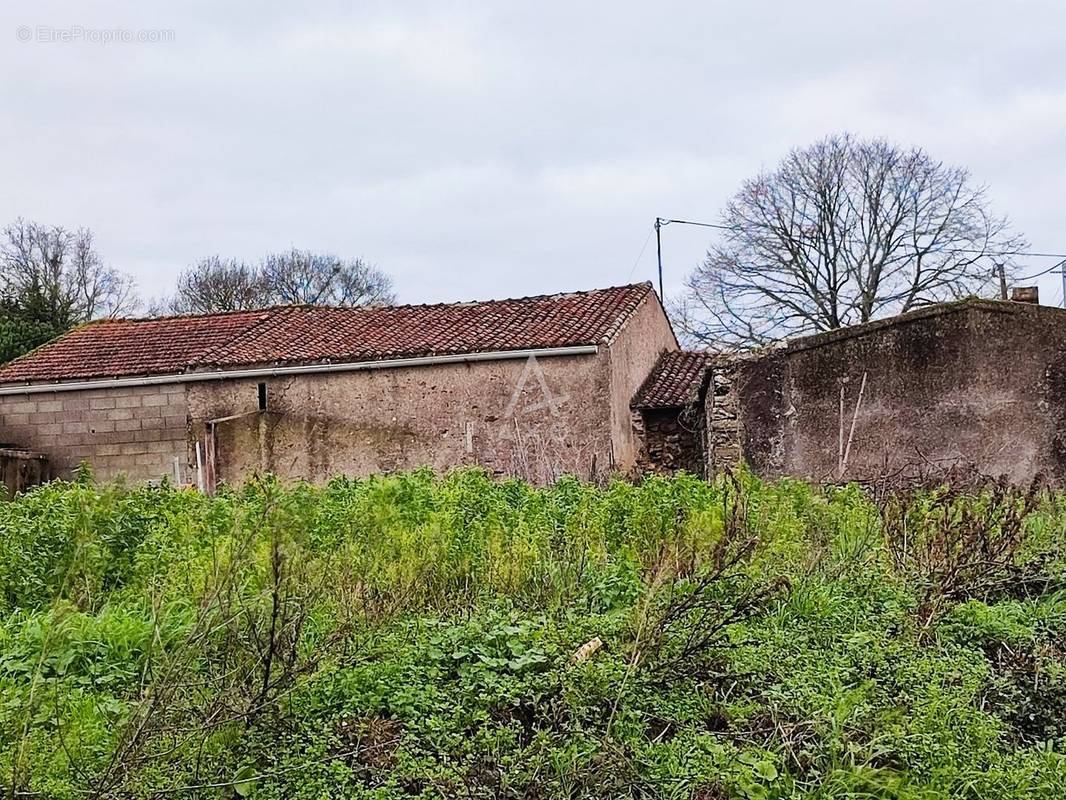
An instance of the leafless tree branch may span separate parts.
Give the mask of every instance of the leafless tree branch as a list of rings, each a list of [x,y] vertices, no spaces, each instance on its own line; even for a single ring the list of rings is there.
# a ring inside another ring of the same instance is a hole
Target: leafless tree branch
[[[95,249],[92,232],[87,229],[69,230],[59,226],[47,226],[20,218],[5,228],[0,236],[0,296],[7,304],[51,325],[60,331],[92,319],[114,317],[133,312],[138,304],[132,278],[106,264]]]
[[[881,140],[860,140],[844,133],[792,152],[775,170],[747,181],[721,214],[725,233],[710,248],[703,263],[687,278],[685,295],[673,308],[673,316],[687,339],[703,345],[728,346],[760,344],[773,339],[862,323],[879,316],[904,312],[918,306],[985,292],[995,287],[994,261],[1013,271],[1012,255],[1027,243],[1010,230],[1007,220],[990,212],[983,187],[973,185],[968,171],[936,161],[920,148],[904,150]]]
[[[176,295],[158,311],[177,313],[205,313],[259,308],[277,304],[315,304],[345,306],[389,304],[395,301],[391,278],[378,268],[360,259],[348,260],[332,255],[293,249],[285,252],[268,255],[255,264],[213,256],[199,261],[179,276]]]

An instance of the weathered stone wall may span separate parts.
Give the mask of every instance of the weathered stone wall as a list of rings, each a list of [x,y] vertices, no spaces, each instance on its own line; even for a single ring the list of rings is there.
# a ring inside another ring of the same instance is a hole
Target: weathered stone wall
[[[258,381],[251,379],[189,384],[188,394],[195,438],[205,435],[210,420],[223,419],[214,424],[218,479],[234,483],[252,472],[273,472],[283,477],[323,481],[336,474],[358,475],[428,466],[442,471],[460,465],[481,465],[498,475],[516,475],[542,483],[567,472],[584,476],[606,472],[612,460],[609,372],[606,353],[592,355],[506,360],[294,376],[267,380],[268,411],[258,411]]]
[[[121,474],[133,480],[150,480],[173,475],[173,458],[178,457],[184,480],[191,480],[187,438],[187,411],[184,385],[168,385],[9,395],[0,395],[0,441],[9,446],[32,449],[48,457],[54,477],[68,477],[82,460],[89,462],[100,479],[109,479]]]
[[[945,308],[933,308],[885,321],[798,340],[763,357],[739,363],[735,384],[739,416],[739,438],[744,458],[760,475],[787,475],[817,480],[874,480],[886,476],[926,472],[962,464],[988,474],[1026,483],[1040,472],[1061,485],[1066,478],[1066,313],[1027,304],[972,301]]]
[[[669,475],[681,470],[697,475],[705,474],[704,433],[699,407],[680,409],[637,409],[632,412],[632,424],[636,435],[642,443],[638,456],[637,471],[641,474]]]
[[[739,360],[738,356],[724,355],[711,362],[703,409],[705,415],[703,423],[705,442],[705,473],[711,477],[722,470],[736,466],[741,459],[741,451],[738,414],[738,399],[736,376]]]

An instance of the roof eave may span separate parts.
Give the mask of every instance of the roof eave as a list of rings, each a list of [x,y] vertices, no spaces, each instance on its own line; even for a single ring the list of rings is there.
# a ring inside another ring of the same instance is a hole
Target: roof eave
[[[89,390],[100,389],[244,379],[264,377],[276,377],[345,372],[508,360],[589,355],[599,353],[599,345],[592,344],[572,346],[479,352],[364,361],[245,367],[175,373],[107,378],[91,378],[75,381],[0,384],[0,396]]]

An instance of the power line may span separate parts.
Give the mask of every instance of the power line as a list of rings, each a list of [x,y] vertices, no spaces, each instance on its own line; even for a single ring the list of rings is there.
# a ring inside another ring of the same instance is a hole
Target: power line
[[[734,230],[731,227],[722,225],[703,222],[698,222],[685,220],[673,219],[657,218],[658,223],[661,225],[665,225],[673,223],[689,225],[712,228],[723,230]]]
[[[1019,276],[1014,279],[1020,281],[1030,280],[1050,273],[1055,271],[1066,263],[1066,261],[1060,261],[1046,269],[1028,276]]]
[[[995,256],[1018,256],[1066,259],[1066,253],[1055,253],[1024,251],[1019,250],[1013,251],[991,251],[979,249],[963,248],[946,248],[940,252],[947,252]],[[673,223],[710,228],[727,231],[737,231],[736,227],[703,222],[675,219],[657,218],[658,224],[662,226]],[[1059,265],[1055,265],[1046,271],[1036,274],[1041,275],[1054,269]]]
[[[1066,300],[1066,254],[1016,250],[993,252],[970,248],[945,248],[940,252],[945,252],[996,257],[1021,256],[1031,258],[1054,258],[1059,260],[1049,268],[1028,276],[1016,277],[1014,281],[1029,281],[1063,268],[1063,295]],[[660,298],[663,298],[663,274],[661,228],[670,224],[679,224],[735,232],[735,227],[707,222],[656,217],[653,228],[657,241],[658,280]],[[643,254],[650,237],[650,232],[638,257],[637,263]],[[636,267],[636,262],[629,275],[631,276]]]
[[[652,235],[655,231],[654,227],[648,230],[648,234],[633,265],[627,278],[627,281],[631,279],[640,261],[643,256]]]

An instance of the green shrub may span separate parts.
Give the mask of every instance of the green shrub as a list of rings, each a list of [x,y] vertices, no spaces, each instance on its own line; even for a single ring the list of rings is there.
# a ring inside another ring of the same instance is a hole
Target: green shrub
[[[766,484],[743,472],[707,483],[690,476],[595,487],[567,477],[544,489],[466,469],[440,476],[421,470],[312,486],[261,478],[208,497],[175,488],[53,483],[0,505],[0,784],[6,795],[39,797],[392,798],[406,797],[933,798],[1062,797],[1066,792],[1066,588],[1062,497],[944,489],[895,497],[879,507],[858,487],[821,489],[790,480]]]

